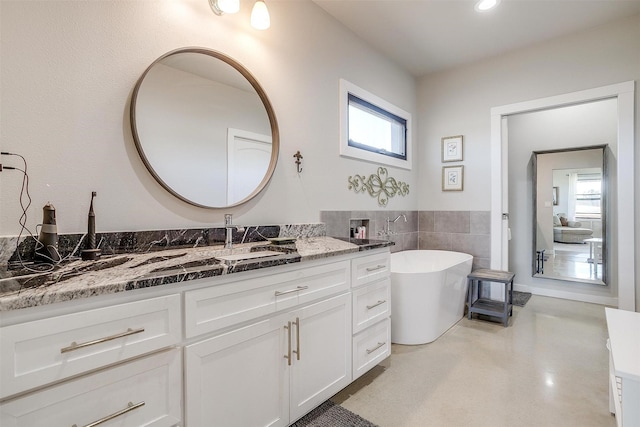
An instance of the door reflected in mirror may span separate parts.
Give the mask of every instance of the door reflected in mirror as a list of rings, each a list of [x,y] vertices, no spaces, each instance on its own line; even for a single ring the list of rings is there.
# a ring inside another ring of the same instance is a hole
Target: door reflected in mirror
[[[605,285],[607,276],[606,203],[606,145],[568,150],[544,152],[534,152],[533,160],[534,200],[534,233],[533,276]]]

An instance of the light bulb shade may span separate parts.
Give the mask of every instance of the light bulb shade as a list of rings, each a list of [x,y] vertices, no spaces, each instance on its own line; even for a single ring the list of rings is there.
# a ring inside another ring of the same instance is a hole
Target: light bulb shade
[[[251,24],[255,29],[262,30],[270,28],[270,16],[266,5],[263,0],[258,0],[254,5],[252,10],[251,17]]]
[[[225,13],[230,14],[237,13],[240,8],[240,0],[209,0],[210,5],[212,9],[217,15],[221,15]]]

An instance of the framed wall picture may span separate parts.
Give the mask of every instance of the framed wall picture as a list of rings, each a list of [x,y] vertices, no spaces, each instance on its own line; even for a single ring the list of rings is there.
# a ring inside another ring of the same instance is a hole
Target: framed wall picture
[[[464,178],[463,174],[464,170],[464,166],[460,165],[461,166],[446,166],[442,168],[442,191],[463,191],[463,182]]]
[[[442,140],[442,162],[463,161],[463,138],[462,134],[457,136],[443,137]]]

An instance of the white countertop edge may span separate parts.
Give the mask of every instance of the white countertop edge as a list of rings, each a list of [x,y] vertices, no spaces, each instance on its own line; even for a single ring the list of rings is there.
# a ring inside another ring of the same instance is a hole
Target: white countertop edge
[[[606,307],[605,312],[613,360],[615,375],[621,378],[627,378],[636,381],[640,381],[640,313]]]

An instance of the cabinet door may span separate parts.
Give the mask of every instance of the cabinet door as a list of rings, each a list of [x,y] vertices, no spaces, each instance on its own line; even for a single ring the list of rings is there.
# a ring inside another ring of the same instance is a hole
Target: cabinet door
[[[344,294],[303,308],[294,312],[292,318],[296,323],[293,327],[293,360],[291,368],[291,421],[295,421],[343,388],[351,382],[351,294]]]
[[[185,420],[187,426],[223,426],[228,427],[287,426],[289,419],[289,371],[286,356],[288,349],[288,332],[285,328],[289,316],[281,315],[185,347]]]

